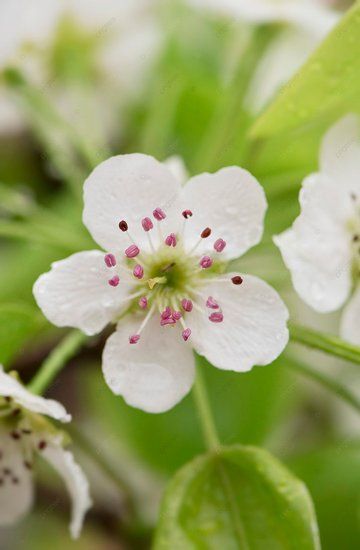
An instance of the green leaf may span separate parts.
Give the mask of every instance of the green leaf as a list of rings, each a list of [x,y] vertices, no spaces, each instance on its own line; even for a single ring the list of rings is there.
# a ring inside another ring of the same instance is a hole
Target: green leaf
[[[22,351],[24,345],[37,331],[43,323],[42,317],[38,311],[34,308],[23,304],[0,304],[0,324],[1,328],[0,335],[0,363],[6,365],[17,355]]]
[[[356,3],[324,41],[307,62],[282,90],[278,95],[275,100],[253,126],[252,136],[258,138],[266,137],[303,126],[339,108],[349,110],[356,100],[356,95],[360,88],[360,4]]]
[[[232,447],[223,448],[218,454],[208,454],[197,458],[178,471],[171,481],[165,493],[160,512],[160,518],[154,545],[155,550],[217,549],[282,550],[286,549],[299,550],[316,549],[320,548],[316,520],[312,502],[304,484],[296,478],[279,462],[266,451],[258,448],[237,445]]]

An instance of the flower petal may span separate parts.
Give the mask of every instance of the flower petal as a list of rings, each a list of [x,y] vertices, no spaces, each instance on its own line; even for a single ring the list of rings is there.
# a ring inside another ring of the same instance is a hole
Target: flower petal
[[[233,273],[224,275],[230,282],[211,282],[203,291],[204,295],[213,297],[220,306],[224,317],[223,322],[217,323],[210,322],[208,318],[209,314],[205,307],[200,310],[194,309],[189,318],[189,325],[192,330],[192,341],[197,352],[202,355],[215,366],[221,369],[242,372],[250,370],[254,365],[262,365],[269,364],[279,356],[288,342],[288,331],[286,325],[288,314],[287,309],[277,292],[261,279],[251,275],[242,275],[243,282],[240,286],[232,284],[230,278],[237,274]]]
[[[116,395],[122,395],[126,402],[130,405],[152,413],[158,413],[166,411],[175,406],[189,391],[194,381],[194,358],[190,347],[182,341],[180,330],[170,327],[160,327],[158,320],[152,319],[141,335],[140,341],[134,345],[129,344],[129,335],[136,334],[138,326],[134,321],[127,323],[119,323],[116,331],[106,342],[103,355],[103,371],[107,384]]]
[[[345,307],[342,315],[340,329],[340,333],[343,338],[353,344],[360,346],[360,326],[359,322],[360,316],[360,286],[359,284],[356,290]]]
[[[352,263],[350,242],[351,236],[347,228],[347,224],[353,212],[351,199],[337,183],[322,174],[318,173],[310,176],[304,180],[300,195],[301,213],[295,221],[291,229],[274,238],[275,244],[279,247],[286,265],[290,270],[294,287],[303,300],[309,305],[319,312],[329,312],[338,309],[346,300],[351,288],[351,267]]]
[[[21,449],[21,443],[12,439],[9,434],[2,431],[0,434],[0,448],[2,455],[1,464],[3,472],[8,471],[1,474],[0,497],[0,525],[9,525],[21,519],[25,514],[29,512],[33,502],[33,483],[31,473],[24,465],[24,458]]]
[[[132,285],[126,279],[121,280],[119,285],[115,288],[109,285],[108,281],[111,277],[111,270],[105,266],[104,253],[94,250],[76,253],[66,259],[53,263],[50,271],[40,276],[34,286],[33,291],[36,301],[46,317],[54,324],[61,327],[66,326],[78,328],[88,335],[99,333],[121,310],[123,301]]]
[[[171,172],[175,178],[179,181],[181,185],[185,184],[189,178],[189,175],[185,164],[183,160],[180,156],[174,155],[167,158],[163,163]]]
[[[72,416],[68,414],[62,404],[54,400],[35,395],[29,391],[11,375],[5,373],[2,366],[0,364],[0,395],[6,397],[12,397],[17,404],[33,412],[46,415],[63,422],[69,422]]]
[[[360,193],[360,180],[359,176],[360,170],[360,144],[359,117],[354,114],[349,114],[342,118],[328,130],[322,141],[320,156],[320,166],[322,171],[331,176],[343,192],[354,193]]]
[[[71,534],[74,539],[78,538],[80,534],[85,514],[92,504],[89,492],[89,486],[88,481],[84,473],[80,467],[75,461],[73,455],[70,451],[65,450],[55,441],[48,443],[46,447],[41,451],[41,455],[50,463],[63,479],[72,500],[72,517],[70,527]]]
[[[177,208],[177,202],[181,186],[168,168],[149,155],[137,154],[114,156],[97,166],[87,179],[84,185],[84,204],[83,221],[96,242],[106,250],[113,251],[125,249],[130,244],[127,235],[119,230],[118,223],[123,219],[127,221],[130,233],[138,246],[148,248],[148,241],[146,235],[141,226],[141,219],[147,216],[151,216],[152,211],[158,207],[162,208],[169,217]]]
[[[183,190],[183,201],[184,207],[190,209],[194,214],[186,229],[186,241],[192,245],[197,242],[203,229],[209,226],[212,230],[212,237],[203,240],[199,248],[201,252],[212,250],[214,240],[221,237],[228,243],[221,258],[237,258],[260,241],[263,231],[263,225],[267,204],[263,189],[254,177],[246,170],[235,166],[224,168],[213,174],[205,173],[191,178]]]

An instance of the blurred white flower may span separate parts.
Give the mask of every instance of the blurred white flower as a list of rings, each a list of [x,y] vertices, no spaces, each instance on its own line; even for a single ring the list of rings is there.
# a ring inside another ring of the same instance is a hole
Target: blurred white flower
[[[50,54],[61,32],[61,26],[65,21],[72,24],[80,35],[86,33],[95,44],[92,61],[102,77],[98,79],[102,89],[99,93],[103,111],[108,102],[101,93],[109,90],[109,95],[121,105],[141,92],[142,87],[157,51],[161,35],[156,14],[157,0],[132,0],[92,2],[81,0],[5,0],[0,5],[0,31],[2,38],[2,47],[0,55],[0,69],[10,65],[19,66],[35,84],[46,90],[49,95],[54,94],[58,102],[64,106],[64,111],[68,110],[72,121],[77,117],[71,106],[72,97],[60,75],[56,73],[56,67],[51,66],[52,59]],[[0,124],[0,132],[19,130],[23,125],[22,119],[4,90],[0,88],[0,110],[4,115]],[[116,104],[112,110],[111,118],[115,119]]]
[[[284,28],[269,46],[256,69],[246,100],[249,109],[254,112],[258,112],[272,97],[278,88],[292,76],[336,23],[339,18],[339,13],[330,7],[329,3],[319,0],[187,0],[194,6],[208,9],[218,14],[237,20],[254,24],[275,23],[286,23],[289,28]]]
[[[63,448],[63,433],[55,428],[44,416],[63,422],[69,422],[71,417],[60,403],[33,394],[25,388],[11,375],[6,374],[0,364],[0,525],[7,525],[16,522],[29,511],[33,501],[33,478],[32,471],[35,455],[41,456],[50,463],[63,479],[72,500],[72,517],[70,527],[72,537],[77,539],[81,530],[84,516],[91,504],[87,479],[71,453]]]
[[[285,263],[290,270],[295,289],[303,300],[314,309],[323,313],[338,310],[350,298],[343,312],[340,330],[342,337],[356,344],[360,345],[360,330],[359,326],[360,310],[360,160],[359,123],[357,115],[347,115],[338,122],[325,134],[320,151],[320,171],[309,176],[304,180],[300,194],[301,212],[291,228],[273,239],[280,249]]]
[[[114,393],[122,395],[129,404],[149,412],[161,412],[170,409],[188,393],[194,381],[194,360],[190,342],[196,351],[220,369],[242,372],[250,370],[253,366],[271,363],[283,350],[288,340],[286,324],[289,313],[276,291],[256,276],[224,272],[227,260],[239,257],[261,240],[266,201],[263,189],[250,173],[238,167],[227,167],[213,174],[206,173],[193,177],[183,187],[184,167],[174,158],[163,164],[151,157],[141,154],[115,156],[100,164],[85,181],[83,221],[94,239],[107,253],[96,250],[77,253],[52,265],[51,271],[40,276],[34,286],[34,295],[45,316],[56,325],[77,327],[90,335],[100,332],[109,322],[117,323],[117,329],[107,341],[103,356],[103,370],[106,381]]]

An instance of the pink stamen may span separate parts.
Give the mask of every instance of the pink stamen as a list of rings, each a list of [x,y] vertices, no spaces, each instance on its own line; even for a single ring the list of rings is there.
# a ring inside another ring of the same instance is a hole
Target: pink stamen
[[[191,312],[193,308],[193,304],[191,300],[187,299],[183,299],[181,302],[182,308],[187,312]]]
[[[148,301],[146,297],[144,296],[140,298],[138,303],[140,308],[142,309],[146,309],[148,305]]]
[[[179,311],[173,311],[172,314],[172,318],[176,321],[180,320],[182,316],[182,313]]]
[[[148,217],[146,217],[142,219],[142,226],[144,230],[145,231],[147,232],[153,229],[153,224],[152,220]]]
[[[160,221],[166,218],[166,214],[165,213],[161,208],[157,207],[153,212],[153,214],[154,218],[158,221]]]
[[[140,334],[134,334],[129,337],[129,343],[131,344],[135,344],[139,342],[140,338]]]
[[[221,238],[220,238],[216,240],[214,244],[214,249],[219,253],[223,251],[226,246],[227,243]]]
[[[161,311],[161,319],[164,320],[169,319],[172,315],[172,311],[170,307],[168,305],[162,313]]]
[[[215,323],[219,323],[223,321],[223,314],[220,312],[214,312],[210,314],[209,319],[211,322]]]
[[[104,260],[107,267],[112,268],[110,267],[115,267],[117,262],[115,256],[112,254],[110,253],[105,255]]]
[[[176,235],[173,233],[172,233],[166,237],[165,242],[166,245],[169,246],[175,247],[177,243]]]
[[[171,317],[169,318],[161,318],[160,323],[161,326],[171,325],[175,325],[176,324],[176,320]]]
[[[140,252],[140,249],[134,244],[132,245],[130,245],[125,251],[125,255],[129,258],[133,258],[137,256]]]
[[[143,278],[144,274],[144,270],[142,266],[138,264],[134,267],[133,272],[133,274],[136,278],[141,279]]]
[[[209,256],[206,256],[202,257],[199,263],[199,264],[202,268],[206,269],[211,267],[213,263],[213,261]]]
[[[187,329],[183,330],[182,335],[184,341],[186,342],[189,338],[191,334],[191,329],[189,328],[185,328]]]
[[[211,296],[209,296],[206,302],[206,306],[211,309],[219,309],[219,305],[215,299]]]
[[[187,209],[182,212],[182,216],[186,219],[187,219],[193,215],[192,211],[188,209]]]
[[[115,287],[119,285],[120,279],[118,275],[115,275],[115,276],[108,280],[108,284],[113,287]]]

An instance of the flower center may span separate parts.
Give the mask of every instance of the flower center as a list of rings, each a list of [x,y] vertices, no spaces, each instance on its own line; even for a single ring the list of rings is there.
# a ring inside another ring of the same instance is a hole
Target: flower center
[[[225,262],[218,260],[219,256],[226,246],[226,242],[220,237],[213,242],[213,252],[212,256],[200,254],[198,250],[203,241],[212,237],[212,230],[208,227],[204,228],[193,247],[188,245],[186,237],[186,226],[190,223],[193,215],[190,210],[183,210],[182,215],[183,220],[182,227],[175,233],[170,233],[165,236],[162,231],[162,222],[167,216],[161,208],[157,207],[153,212],[154,223],[150,217],[146,217],[141,220],[141,225],[147,236],[149,243],[150,252],[141,250],[132,237],[126,220],[121,220],[118,225],[120,230],[128,235],[130,243],[124,252],[126,259],[125,264],[118,263],[114,254],[106,254],[104,259],[107,267],[114,272],[108,282],[110,286],[117,287],[123,278],[134,280],[134,289],[126,299],[129,303],[128,313],[143,312],[143,319],[137,332],[129,337],[129,344],[137,344],[146,325],[153,315],[158,315],[160,326],[165,327],[172,327],[180,323],[182,327],[182,339],[187,342],[192,332],[187,323],[194,308],[206,313],[209,321],[213,323],[221,323],[224,318],[221,306],[216,297],[208,296],[203,292],[203,286],[211,280],[238,285],[242,283],[242,277],[225,278],[220,275],[224,270]],[[158,236],[155,245],[152,234],[156,223]]]
[[[23,409],[10,397],[0,397],[0,490],[10,484],[17,485],[21,483],[22,477],[22,471],[17,463],[15,465],[13,455],[7,452],[9,446],[7,442],[8,438],[14,441],[22,458],[22,469],[32,470],[34,453],[35,449],[41,452],[46,446],[46,440],[35,434],[32,421],[32,416],[35,422],[38,415],[29,413]],[[41,417],[41,426],[45,427],[45,422]]]
[[[351,220],[349,226],[352,237],[352,241],[351,244],[352,248],[353,266],[353,274],[355,279],[360,279],[360,198],[356,194],[352,193],[351,198],[354,204],[354,208],[355,214]]]

